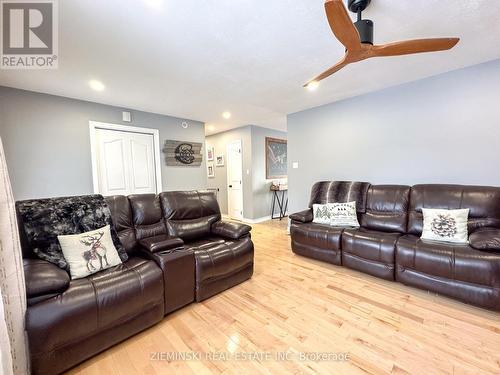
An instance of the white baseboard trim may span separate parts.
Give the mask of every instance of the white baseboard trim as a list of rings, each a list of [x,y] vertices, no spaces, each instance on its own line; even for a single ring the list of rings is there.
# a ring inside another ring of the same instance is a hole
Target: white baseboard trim
[[[253,224],[261,223],[267,221],[271,220],[271,216],[269,215],[270,216],[260,217],[262,218],[253,219],[243,218],[242,221],[246,223]]]
[[[269,216],[261,217],[256,219],[242,218],[241,220],[237,220],[235,221],[239,221],[250,224],[256,224],[271,220],[271,215],[267,215]],[[229,217],[229,215],[223,214],[221,216],[223,220],[234,220]],[[288,219],[288,217],[283,218],[286,219]]]

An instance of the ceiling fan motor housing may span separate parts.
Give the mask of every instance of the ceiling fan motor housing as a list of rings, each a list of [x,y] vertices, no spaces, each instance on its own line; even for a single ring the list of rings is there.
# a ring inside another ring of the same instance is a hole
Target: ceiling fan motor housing
[[[360,38],[361,43],[370,44],[374,45],[373,44],[373,35],[374,25],[373,21],[364,19],[366,20],[360,20],[354,23],[355,26],[358,31]]]

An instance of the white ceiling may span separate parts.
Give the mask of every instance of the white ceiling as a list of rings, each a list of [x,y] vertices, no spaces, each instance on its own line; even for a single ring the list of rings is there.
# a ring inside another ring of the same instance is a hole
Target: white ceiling
[[[324,13],[323,0],[65,0],[60,2],[60,52],[59,69],[52,71],[0,71],[0,85],[9,86],[203,121],[214,127],[207,134],[249,124],[286,130],[286,114],[417,79],[500,58],[500,0],[374,0],[363,16],[375,21],[375,43],[381,43],[411,38],[436,37],[462,37],[459,45],[449,52],[369,60],[348,67],[323,82],[315,93],[301,88],[304,82],[337,62],[343,54],[343,47],[333,36]],[[107,88],[102,92],[92,91],[87,84],[90,79],[100,79]],[[233,116],[229,121],[221,117],[222,111],[230,111]]]

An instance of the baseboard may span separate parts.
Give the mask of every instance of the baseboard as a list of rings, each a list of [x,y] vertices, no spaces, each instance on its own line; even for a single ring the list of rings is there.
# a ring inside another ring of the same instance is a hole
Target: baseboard
[[[239,221],[250,224],[256,224],[271,220],[271,216],[269,214],[268,216],[262,217],[255,219],[243,218],[240,220],[236,220]],[[231,219],[228,215],[222,214],[224,215],[221,215],[223,220],[233,220],[235,219]],[[283,219],[288,219],[286,218],[285,218]]]

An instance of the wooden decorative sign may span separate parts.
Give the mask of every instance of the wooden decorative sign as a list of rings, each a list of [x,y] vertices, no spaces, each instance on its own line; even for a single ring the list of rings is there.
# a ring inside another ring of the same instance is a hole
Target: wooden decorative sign
[[[200,166],[202,161],[202,155],[201,151],[202,147],[202,143],[183,141],[170,140],[166,140],[164,145],[163,152],[165,155],[166,166]]]

